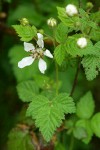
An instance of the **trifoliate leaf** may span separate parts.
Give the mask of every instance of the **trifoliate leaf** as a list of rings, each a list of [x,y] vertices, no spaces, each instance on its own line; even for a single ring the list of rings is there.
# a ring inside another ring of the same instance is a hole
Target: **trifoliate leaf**
[[[77,42],[77,40],[81,37],[83,36],[81,35],[75,35],[73,36],[69,36],[66,42],[66,48],[65,46],[67,53],[68,53],[72,56],[74,57],[79,56],[80,56],[82,57],[83,55],[94,54],[95,56],[96,52],[94,50],[94,49],[93,45],[91,41],[87,39],[87,46],[83,48],[78,47]]]
[[[98,113],[96,113],[91,120],[91,125],[92,129],[96,136],[100,138],[100,112]]]
[[[40,130],[43,136],[46,141],[50,141],[50,140],[52,137],[56,128],[60,126],[62,122],[62,119],[64,119],[64,113],[74,113],[75,111],[75,105],[72,98],[67,94],[63,93],[64,94],[59,94],[58,96],[53,99],[48,99],[47,97],[40,95],[34,98],[31,103],[30,103],[28,108],[27,111],[27,116],[32,116],[33,119],[35,119],[36,126],[39,127]]]
[[[65,45],[61,45],[61,44],[57,46],[54,52],[54,55],[56,60],[59,65],[61,65],[66,56]]]
[[[80,17],[76,16],[71,17],[67,15],[65,9],[60,7],[57,7],[58,13],[58,17],[62,22],[63,23],[68,27],[70,27],[74,29],[75,25],[79,20],[79,18]]]
[[[22,82],[17,85],[17,90],[19,97],[23,102],[27,102],[32,101],[32,100],[39,91],[39,89],[35,82],[30,80],[31,81],[26,81]]]
[[[37,31],[35,27],[36,26],[27,26],[17,25],[13,25],[13,27],[18,35],[21,39],[19,40],[24,41],[26,41],[27,42],[31,40],[32,40],[32,38],[36,35]]]
[[[76,122],[75,127],[74,136],[79,139],[80,138],[84,143],[88,144],[90,141],[92,137],[93,133],[90,125],[90,121],[86,120],[80,120]],[[79,129],[80,131],[82,133],[79,133]],[[76,132],[77,132],[77,133],[76,134]],[[83,134],[83,135],[82,136],[82,134]]]
[[[35,62],[31,65],[27,67],[23,68],[22,69],[18,68],[18,62],[23,58],[28,56],[28,53],[24,51],[24,46],[18,45],[16,45],[10,49],[9,54],[10,62],[12,66],[12,68],[14,72],[14,74],[18,82],[24,81],[28,79],[32,79],[34,74],[39,74],[38,68],[37,66],[37,62]]]
[[[98,74],[100,70],[100,56],[96,56],[90,55],[92,56],[87,55],[89,56],[86,56],[83,58],[81,64],[82,62],[83,67],[85,70],[85,72],[87,80],[89,80],[89,81],[94,79],[94,77],[95,79]]]
[[[34,146],[35,147],[32,143],[30,135],[29,135],[27,130],[23,131],[22,131],[18,129],[14,129],[10,132],[9,136],[8,145],[8,150],[34,150]]]
[[[79,102],[77,103],[76,112],[77,116],[83,119],[89,119],[92,115],[94,111],[94,105],[95,107],[94,102],[92,95],[92,93],[91,92],[87,92],[84,96],[80,98]]]
[[[57,28],[55,34],[56,41],[59,43],[63,43],[66,42],[67,39],[68,29],[63,23],[60,23]]]

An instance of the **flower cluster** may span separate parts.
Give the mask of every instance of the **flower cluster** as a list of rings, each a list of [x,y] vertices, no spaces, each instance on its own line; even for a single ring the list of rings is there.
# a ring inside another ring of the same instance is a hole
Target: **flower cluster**
[[[53,58],[53,56],[47,48],[44,52],[43,50],[44,46],[43,35],[39,33],[37,33],[38,40],[37,41],[37,47],[33,47],[35,46],[33,44],[24,42],[24,50],[27,52],[31,52],[30,56],[24,58],[20,61],[18,62],[18,66],[19,68],[23,68],[30,65],[35,61],[33,60],[39,59],[38,67],[39,67],[40,72],[44,74],[46,69],[47,69],[47,65],[45,61],[44,62],[43,57],[44,55],[50,58]]]

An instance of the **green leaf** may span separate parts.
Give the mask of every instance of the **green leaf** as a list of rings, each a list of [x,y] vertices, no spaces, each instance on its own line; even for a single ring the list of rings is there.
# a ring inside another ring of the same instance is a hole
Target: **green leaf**
[[[9,54],[10,62],[12,66],[12,68],[14,72],[14,74],[18,82],[24,81],[25,80],[32,79],[34,74],[37,74],[38,76],[39,72],[37,65],[37,62],[35,62],[31,65],[27,67],[23,68],[22,69],[18,68],[18,62],[23,58],[28,56],[28,53],[24,51],[24,46],[18,45],[16,45],[10,49]]]
[[[59,43],[63,43],[66,42],[68,32],[68,28],[62,23],[60,23],[57,28],[55,34],[56,41]]]
[[[76,112],[77,116],[83,119],[88,119],[93,115],[95,104],[94,106],[94,101],[92,95],[92,93],[91,92],[87,92],[84,96],[80,98],[79,102],[77,103]]]
[[[84,19],[89,19],[89,15],[88,14],[84,9],[80,8],[79,9],[80,16],[86,18]]]
[[[91,55],[92,56],[87,55],[89,56],[86,56],[83,58],[81,64],[82,62],[83,67],[85,70],[85,72],[87,80],[91,81],[92,79],[93,81],[94,77],[95,79],[98,74],[100,70],[100,56],[95,56]],[[100,55],[100,53],[98,54]]]
[[[46,76],[41,74],[41,75],[34,74],[34,79],[36,83],[40,88],[45,89],[46,88],[48,84],[50,79],[48,79],[50,78]]]
[[[100,56],[100,41],[98,41],[94,46],[97,56]]]
[[[68,27],[74,28],[73,29],[74,31],[75,24],[79,21],[79,17],[77,16],[75,16],[71,17],[66,14],[65,8],[57,7],[58,13],[58,17],[61,21],[63,23]]]
[[[86,13],[88,12],[86,12],[81,8],[79,9],[80,17],[80,24],[81,22],[80,30],[84,32],[84,33],[88,33],[91,29],[90,27],[91,27],[95,29],[97,29],[98,26],[97,25],[94,21],[90,20],[89,15]]]
[[[75,127],[75,131],[76,129],[77,131],[77,133],[75,133],[76,131],[75,132],[74,130],[74,136],[79,139],[80,138],[84,143],[88,144],[90,141],[92,137],[93,133],[90,125],[90,121],[86,120],[80,120],[76,122]],[[79,133],[79,129],[80,131],[82,133]]]
[[[39,75],[35,74],[34,77],[34,79],[36,83],[39,87],[40,88],[44,90],[54,90],[54,93],[56,88],[56,84],[55,80],[51,79],[45,75],[41,74]],[[58,83],[58,90],[60,88],[61,84],[60,80]]]
[[[35,95],[39,93],[39,89],[35,82],[33,81],[26,81],[19,83],[17,86],[17,91],[20,99],[24,102],[28,102],[32,101],[32,100],[35,96]]]
[[[41,96],[42,95],[48,98],[49,99],[53,99],[55,97],[56,93],[56,91],[52,90],[45,90],[41,92]]]
[[[82,127],[77,127],[79,126],[75,127],[74,132],[73,130],[74,137],[80,140],[86,138],[87,137],[87,133],[85,129]]]
[[[18,129],[14,129],[10,132],[9,136],[8,145],[8,150],[34,150],[34,146],[35,147],[32,142],[32,140],[30,136],[31,135],[29,135],[27,130],[23,131],[22,131]]]
[[[98,27],[96,23],[92,21],[88,21],[88,25],[94,29],[98,29]]]
[[[36,26],[27,26],[17,25],[13,25],[13,29],[14,28],[18,35],[21,39],[19,40],[24,41],[26,41],[27,42],[33,39],[34,36],[36,35],[37,31],[35,27]]]
[[[100,11],[96,11],[98,12],[92,13],[90,15],[90,19],[95,22],[98,23],[100,23]]]
[[[97,29],[92,28],[90,34],[89,35],[92,40],[96,41],[100,41],[100,27],[97,27]]]
[[[56,102],[59,108],[60,107],[61,107],[63,112],[67,114],[68,113],[75,113],[76,109],[75,107],[75,103],[73,102],[73,98],[68,95],[70,94],[63,93],[61,94],[60,94],[53,99],[54,103],[56,100]]]
[[[74,113],[75,111],[75,105],[72,98],[67,94],[63,93],[64,94],[59,94],[58,96],[51,100],[50,98],[50,101],[47,97],[40,95],[34,98],[31,103],[30,103],[28,108],[27,111],[27,116],[32,116],[33,119],[35,119],[36,126],[39,127],[40,130],[43,136],[46,141],[50,141],[50,140],[52,137],[56,128],[60,126],[62,122],[62,119],[64,119],[64,113]]]
[[[65,45],[58,45],[54,51],[54,56],[58,64],[61,65],[64,60],[66,56]]]
[[[91,120],[91,125],[92,129],[96,136],[100,138],[100,112],[99,112],[95,114]]]
[[[79,56],[83,57],[81,56],[91,54],[96,55],[96,51],[95,51],[92,43],[88,38],[87,41],[88,43],[86,47],[84,48],[82,48],[78,47],[77,42],[77,41],[80,37],[84,37],[81,35],[77,35],[77,34],[73,36],[69,36],[66,42],[66,47],[65,47],[68,54],[69,54],[74,57]]]

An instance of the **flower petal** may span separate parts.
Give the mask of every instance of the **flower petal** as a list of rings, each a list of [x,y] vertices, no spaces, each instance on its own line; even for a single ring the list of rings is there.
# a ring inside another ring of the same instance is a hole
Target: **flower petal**
[[[44,46],[43,35],[39,33],[37,33],[38,38],[37,43],[39,47],[43,48]]]
[[[41,33],[37,33],[38,39],[41,39],[39,38],[43,39],[43,35]]]
[[[47,69],[47,67],[46,62],[42,59],[40,57],[38,66],[40,71],[40,72],[44,74],[46,69]]]
[[[49,50],[47,48],[44,53],[44,55],[50,58],[53,58],[53,56]]]
[[[25,68],[23,67],[28,66],[32,64],[35,59],[33,58],[31,57],[33,56],[28,56],[30,57],[26,57],[22,59],[22,60],[18,62],[18,67],[21,68]]]
[[[35,49],[34,45],[30,43],[24,42],[24,50],[28,52],[28,51],[33,50]]]

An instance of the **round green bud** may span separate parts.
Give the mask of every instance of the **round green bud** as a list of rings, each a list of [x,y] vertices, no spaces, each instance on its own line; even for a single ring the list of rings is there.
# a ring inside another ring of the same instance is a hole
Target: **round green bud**
[[[92,2],[87,2],[86,7],[89,11],[90,10],[94,7],[93,6]]]
[[[29,23],[29,22],[27,18],[23,18],[19,20],[21,25],[25,26],[30,24]]]

